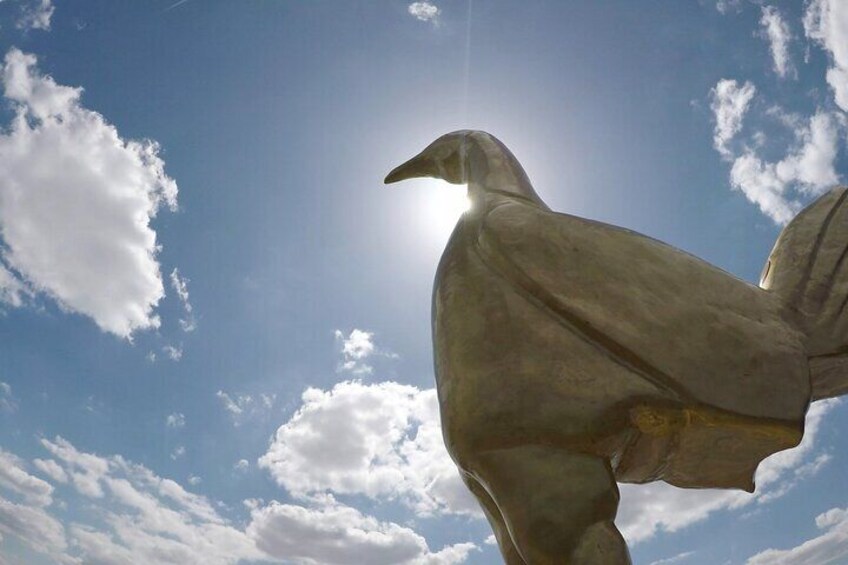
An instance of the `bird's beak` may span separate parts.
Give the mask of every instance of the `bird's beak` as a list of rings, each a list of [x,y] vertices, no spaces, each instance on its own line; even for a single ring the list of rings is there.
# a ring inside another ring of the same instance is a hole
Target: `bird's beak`
[[[427,156],[421,153],[392,170],[384,180],[385,184],[389,184],[413,178],[426,177],[434,176],[432,160]]]

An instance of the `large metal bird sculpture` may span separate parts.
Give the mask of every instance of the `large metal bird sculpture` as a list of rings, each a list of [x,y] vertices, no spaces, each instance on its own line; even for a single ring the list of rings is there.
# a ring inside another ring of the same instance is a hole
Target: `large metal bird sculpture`
[[[460,131],[444,135],[386,177],[386,184],[414,177],[433,177],[468,186],[471,207],[458,222],[438,266],[433,293],[433,338],[437,386],[445,445],[491,523],[505,561],[510,565],[631,563],[626,544],[614,523],[619,497],[616,481],[635,483],[663,480],[678,487],[754,489],[754,472],[764,457],[799,444],[809,402],[848,392],[848,214],[845,189],[835,189],[801,212],[782,232],[766,265],[759,288],[686,253],[634,231],[551,211],[537,195],[518,161],[498,139],[482,131]]]

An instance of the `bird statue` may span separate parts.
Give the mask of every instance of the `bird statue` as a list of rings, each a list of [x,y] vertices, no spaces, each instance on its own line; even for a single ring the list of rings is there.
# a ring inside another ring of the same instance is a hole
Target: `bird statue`
[[[537,195],[521,165],[504,144],[487,132],[467,130],[445,134],[385,177],[386,184],[417,177],[432,177],[467,186],[471,207],[458,221],[439,263],[433,288],[432,325],[436,380],[445,444],[469,489],[481,503],[507,565],[598,564],[617,565],[631,563],[626,543],[614,523],[619,501],[617,482],[642,483],[660,480],[685,488],[735,488],[753,492],[756,467],[768,455],[799,444],[809,402],[848,393],[848,262],[848,211],[845,188],[834,189],[802,211],[780,234],[757,287],[672,246],[629,230],[552,211]]]

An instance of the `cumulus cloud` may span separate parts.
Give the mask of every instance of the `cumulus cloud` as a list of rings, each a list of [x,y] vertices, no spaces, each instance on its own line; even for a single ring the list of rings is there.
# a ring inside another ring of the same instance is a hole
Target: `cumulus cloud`
[[[52,502],[53,487],[45,481],[28,473],[25,469],[24,462],[13,454],[0,449],[0,488],[16,493],[29,503],[36,506],[49,506]]]
[[[159,319],[153,312],[164,292],[157,258],[156,234],[149,225],[162,204],[176,207],[177,184],[166,175],[156,142],[126,140],[99,114],[80,105],[81,89],[63,86],[38,71],[36,57],[12,48],[6,55],[1,75],[6,100],[13,104],[16,113],[11,125],[0,137],[0,224],[0,234],[5,245],[2,256],[9,273],[15,273],[18,282],[55,299],[64,310],[83,314],[93,319],[101,329],[129,339],[134,331],[158,327]]]
[[[480,514],[479,507],[464,485],[444,446],[440,427],[437,396],[434,389],[420,390],[415,387],[389,382],[368,385],[347,380],[326,391],[310,387],[302,396],[303,404],[290,420],[279,428],[267,452],[259,460],[260,467],[267,469],[279,484],[297,497],[309,498],[321,493],[360,494],[374,499],[399,500],[421,515],[440,513]]]
[[[341,330],[336,330],[334,334],[336,338],[342,345],[342,350],[343,360],[338,367],[339,371],[346,371],[356,375],[371,374],[374,368],[367,363],[367,359],[375,353],[375,347],[373,341],[373,333],[354,328],[346,337]]]
[[[721,79],[711,91],[711,108],[715,115],[714,146],[724,158],[730,158],[732,153],[728,146],[730,142],[741,130],[743,118],[756,92],[755,86],[747,81],[740,87],[736,80],[728,79]]]
[[[775,73],[782,78],[795,73],[789,54],[789,46],[792,36],[789,25],[775,6],[763,6],[760,22],[762,29],[762,35],[768,40]]]
[[[838,183],[840,179],[834,167],[839,145],[839,127],[837,119],[828,113],[820,111],[810,118],[809,123],[798,128],[794,133],[796,140],[795,147],[782,159],[776,162],[768,162],[758,156],[754,149],[749,148],[733,162],[730,175],[732,185],[743,192],[750,202],[757,204],[761,211],[779,224],[786,224],[802,207],[801,202],[789,193],[794,186],[801,196],[818,196]]]
[[[356,562],[380,564],[435,565],[461,563],[476,546],[470,543],[451,544],[438,551],[431,551],[425,539],[407,526],[375,519],[328,496],[315,497],[305,506],[249,499],[244,502],[251,512],[249,523],[239,527],[217,513],[221,504],[187,491],[175,481],[159,477],[149,469],[116,456],[105,457],[81,451],[64,439],[58,437],[41,443],[56,459],[52,460],[68,478],[85,471],[98,489],[77,487],[83,497],[72,500],[67,514],[74,516],[73,522],[65,523],[50,512],[46,506],[49,486],[27,473],[21,460],[8,452],[0,452],[0,539],[13,538],[56,563],[150,564],[205,563],[221,565],[270,560],[306,564],[346,564]],[[23,498],[20,503],[2,497],[5,490]],[[200,479],[192,475],[187,481],[195,485]]]
[[[170,275],[170,280],[172,287],[175,291],[183,307],[184,313],[184,317],[180,318],[179,322],[181,329],[185,332],[191,332],[195,330],[197,326],[196,320],[194,316],[192,304],[189,299],[188,284],[189,280],[180,276],[178,269],[174,268]]]
[[[16,28],[28,31],[33,29],[49,31],[51,27],[51,19],[55,9],[52,0],[30,0],[23,5],[21,15],[16,24]]]
[[[748,81],[740,87],[736,80],[722,79],[711,92],[711,108],[715,117],[714,146],[724,159],[731,162],[730,180],[733,187],[739,190],[766,215],[779,224],[786,224],[802,207],[803,198],[818,196],[839,183],[840,178],[835,169],[835,163],[838,153],[841,118],[829,112],[820,110],[807,120],[774,106],[765,112],[790,132],[792,141],[783,158],[776,161],[768,161],[760,155],[761,146],[768,140],[761,131],[754,135],[750,144],[745,144],[740,148],[730,145],[741,131],[742,122],[756,91],[755,87]]]
[[[33,551],[51,556],[59,563],[76,563],[65,554],[68,544],[63,525],[42,507],[14,503],[0,496],[0,533],[17,539]]]
[[[416,1],[408,5],[408,13],[420,21],[436,23],[441,12],[440,8],[428,1]]]
[[[805,33],[808,37],[817,43],[828,53],[831,64],[826,75],[826,80],[833,91],[837,105],[844,111],[848,112],[848,4],[842,0],[811,0],[808,4],[803,20]]]
[[[64,484],[68,482],[68,476],[60,465],[55,461],[51,459],[46,460],[37,458],[33,460],[34,466],[51,479],[56,482]]]
[[[170,414],[166,417],[166,426],[172,428],[180,428],[184,427],[186,422],[184,414],[175,412]]]
[[[812,404],[807,416],[804,437],[800,445],[793,449],[779,452],[766,459],[757,470],[756,477],[757,491],[752,494],[740,491],[709,489],[682,489],[660,482],[638,485],[620,484],[621,502],[616,522],[629,543],[635,544],[651,538],[661,531],[674,532],[703,520],[717,511],[739,509],[751,504],[766,504],[791,490],[798,482],[810,476],[807,464],[813,456],[816,438],[824,417],[841,402],[833,400],[828,400]]]
[[[409,528],[393,523],[381,522],[350,507],[338,503],[331,497],[325,497],[316,509],[274,502],[264,507],[253,510],[248,533],[256,542],[258,547],[273,557],[290,559],[300,563],[319,563],[329,565],[345,565],[351,562],[351,556],[356,556],[356,561],[376,565],[408,564],[413,565],[445,565],[463,562],[470,551],[477,549],[473,543],[462,543],[449,546],[436,553],[431,552],[425,539]]]

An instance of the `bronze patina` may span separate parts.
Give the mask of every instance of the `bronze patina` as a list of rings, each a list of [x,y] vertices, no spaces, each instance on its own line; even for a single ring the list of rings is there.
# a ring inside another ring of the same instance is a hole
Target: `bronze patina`
[[[629,564],[627,545],[614,524],[619,498],[616,481],[638,483],[660,480],[686,488],[734,488],[753,491],[755,469],[766,456],[799,444],[809,401],[848,392],[848,210],[845,188],[832,190],[799,214],[781,233],[757,287],[676,248],[633,231],[552,211],[538,196],[517,159],[497,138],[482,131],[458,131],[441,137],[386,177],[387,184],[414,177],[434,177],[467,186],[472,206],[459,221],[440,260],[433,291],[433,339],[437,385],[445,445],[491,523],[504,559],[510,565],[585,564]]]

